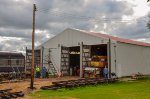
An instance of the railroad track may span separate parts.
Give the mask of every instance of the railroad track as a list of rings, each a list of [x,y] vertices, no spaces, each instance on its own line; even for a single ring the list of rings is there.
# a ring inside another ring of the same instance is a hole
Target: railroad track
[[[82,86],[91,85],[103,84],[108,83],[113,83],[117,81],[117,79],[108,79],[94,78],[85,78],[83,79],[72,80],[64,81],[52,82],[53,85],[47,86],[42,86],[41,89],[46,90],[55,90],[63,88],[73,88]]]
[[[16,98],[15,99],[19,97],[23,97],[24,95],[25,94],[21,91],[15,92],[9,92],[13,89],[3,89],[5,90],[0,90],[0,99],[10,99],[14,98],[12,99]]]

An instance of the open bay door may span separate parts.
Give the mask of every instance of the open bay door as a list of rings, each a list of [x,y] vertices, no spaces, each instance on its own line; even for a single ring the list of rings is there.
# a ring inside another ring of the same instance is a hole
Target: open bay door
[[[61,46],[61,73],[64,75],[69,75],[70,74],[69,69],[70,69],[69,66],[69,48],[67,47]]]
[[[87,67],[88,65],[89,67],[89,58],[91,58],[91,46],[89,45],[83,45],[83,43],[81,43],[80,48],[80,77],[83,77],[83,68]]]

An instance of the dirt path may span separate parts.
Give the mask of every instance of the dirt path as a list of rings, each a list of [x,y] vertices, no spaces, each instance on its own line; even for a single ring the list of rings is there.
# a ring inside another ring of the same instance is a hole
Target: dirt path
[[[30,86],[30,79],[27,79],[22,81],[16,82],[11,82],[0,84],[0,90],[7,89],[11,88],[12,90],[12,92],[17,91],[23,91],[24,94],[25,92],[25,97],[22,99],[28,99],[28,93],[32,92],[31,91],[28,87]],[[34,84],[34,88],[35,86],[37,90],[40,89],[41,86],[45,86],[50,85],[53,83],[51,82],[58,81],[71,80],[78,79],[78,77],[63,77],[59,78],[55,78],[41,79],[35,79]]]

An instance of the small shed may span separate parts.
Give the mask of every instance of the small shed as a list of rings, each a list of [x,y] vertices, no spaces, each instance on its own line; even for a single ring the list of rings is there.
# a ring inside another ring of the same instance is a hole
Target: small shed
[[[106,61],[106,65],[108,66],[109,74],[114,73],[119,77],[125,76],[129,76],[132,74],[141,73],[145,75],[149,75],[150,73],[150,60],[149,62],[150,56],[150,44],[142,42],[130,40],[112,36],[105,34],[89,32],[81,30],[68,28],[54,37],[50,39],[44,43],[37,48],[41,49],[41,64],[48,67],[48,65],[44,64],[46,62],[48,54],[50,57],[52,62],[58,73],[62,73],[66,75],[74,75],[76,69],[80,69],[79,70],[80,77],[82,77],[83,71],[84,68],[90,66],[89,63],[93,57],[105,57],[104,61]],[[104,64],[101,68],[102,69],[104,68]]]

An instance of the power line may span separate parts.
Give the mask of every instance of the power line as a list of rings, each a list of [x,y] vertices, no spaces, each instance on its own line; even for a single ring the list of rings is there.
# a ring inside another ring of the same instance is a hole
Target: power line
[[[144,19],[139,19],[141,20],[134,19],[134,20],[130,18],[126,19],[118,18],[103,18],[101,17],[97,18],[86,16],[79,16],[79,14],[77,15],[72,14],[68,13],[66,13],[66,12],[62,10],[60,11],[61,10],[57,11],[51,11],[47,9],[45,10],[40,10],[37,12],[41,12],[49,14],[53,14],[53,16],[61,16],[62,20],[64,17],[74,18],[78,19],[87,20],[92,21],[90,20],[97,21],[103,21],[108,22],[106,21],[110,22],[109,21],[124,22],[130,22],[130,23],[134,21],[138,22],[141,21],[147,21]]]
[[[49,14],[55,16],[59,16],[63,22],[63,20],[69,20],[65,18],[69,18],[68,17],[73,19],[69,19],[71,20],[82,19],[79,21],[83,20],[82,21],[86,20],[85,21],[89,20],[87,21],[100,22],[107,22],[105,23],[113,21],[119,23],[128,23],[137,22],[141,22],[142,21],[147,22],[147,20],[143,19],[138,20],[138,18],[133,19],[131,18],[126,19],[118,18],[111,18],[113,17],[109,18],[103,18],[101,17],[97,18],[89,16],[86,16],[82,15],[81,17],[80,13],[79,13],[75,15],[76,14],[71,14],[67,12],[66,11],[61,9],[62,10],[58,9],[60,10],[50,10],[50,8],[40,8],[40,1],[38,0],[33,0],[38,4],[37,7],[39,4],[38,12],[40,13],[44,13]]]
[[[102,24],[105,23],[113,25],[113,21],[114,23],[114,24],[131,23],[131,24],[133,23],[137,24],[135,23],[140,23],[147,22],[146,18],[145,17],[141,19],[137,18],[125,18],[127,19],[118,18],[112,17],[114,18],[103,17],[99,17],[80,15],[78,11],[76,15],[74,14],[69,13],[64,10],[60,9],[62,10],[58,9],[52,9],[52,10],[49,8],[38,8],[38,12],[40,12],[36,14],[42,13],[49,14],[52,16],[56,16],[58,17],[58,19],[55,17],[55,20],[52,19],[51,21],[53,21],[57,20],[58,21],[59,19],[59,22],[65,21],[66,22],[70,21],[74,21],[75,23],[83,21],[87,22],[85,21],[97,23],[101,22]]]

